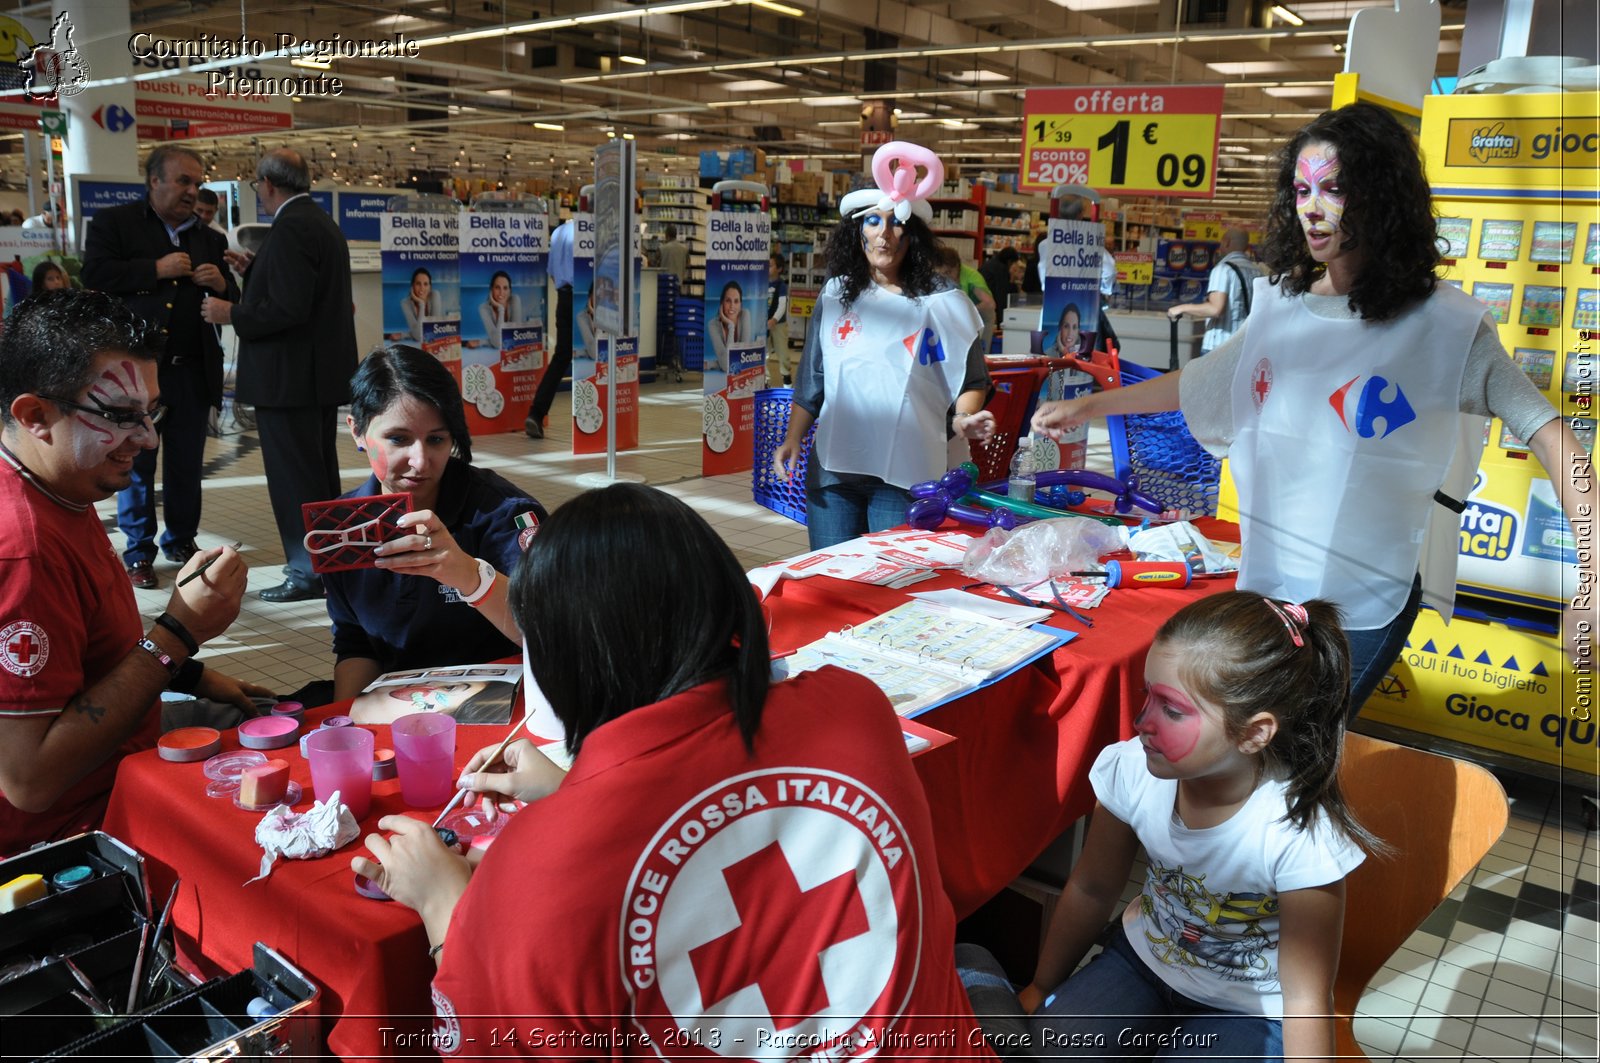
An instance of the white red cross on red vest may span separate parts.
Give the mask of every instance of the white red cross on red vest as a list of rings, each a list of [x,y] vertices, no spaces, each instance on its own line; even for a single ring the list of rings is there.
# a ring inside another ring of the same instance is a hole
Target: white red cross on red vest
[[[852,871],[847,871],[808,890],[802,890],[779,843],[773,842],[722,870],[724,879],[742,925],[688,952],[705,1002],[718,1002],[750,984],[758,984],[778,1030],[796,1026],[829,1005],[819,957],[824,949],[867,932],[871,926]]]

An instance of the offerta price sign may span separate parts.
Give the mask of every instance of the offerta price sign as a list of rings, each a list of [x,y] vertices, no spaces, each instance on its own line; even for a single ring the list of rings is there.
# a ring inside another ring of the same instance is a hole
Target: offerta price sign
[[[1063,183],[1082,184],[1100,191],[1183,197],[1211,197],[1214,193],[1215,169],[1224,87],[1217,86],[1131,86],[1080,88],[1028,89],[1025,98],[1025,128],[1021,166],[1021,190],[1043,192]]]

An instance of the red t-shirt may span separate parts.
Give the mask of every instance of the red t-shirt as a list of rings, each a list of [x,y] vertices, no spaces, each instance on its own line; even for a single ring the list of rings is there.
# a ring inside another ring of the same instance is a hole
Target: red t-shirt
[[[60,500],[15,467],[7,455],[0,455],[0,741],[6,740],[6,722],[32,716],[57,716],[72,697],[98,681],[128,654],[144,630],[130,583],[94,509]],[[0,856],[99,826],[121,757],[156,744],[161,716],[155,704],[141,728],[112,755],[82,778],[42,814],[19,811],[0,792]]]
[[[487,854],[453,916],[434,986],[435,1046],[446,1055],[611,1058],[812,1057],[987,1055],[953,963],[954,915],[942,888],[926,798],[906,752],[897,719],[881,692],[862,677],[827,667],[772,687],[752,756],[743,746],[720,681],[629,713],[592,733],[558,792],[520,812]]]

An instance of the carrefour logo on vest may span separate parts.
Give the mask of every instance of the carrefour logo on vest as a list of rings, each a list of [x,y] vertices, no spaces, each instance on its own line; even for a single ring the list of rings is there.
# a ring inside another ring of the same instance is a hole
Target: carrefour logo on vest
[[[1468,504],[1461,519],[1459,554],[1492,560],[1507,560],[1511,555],[1511,547],[1516,537],[1518,518],[1512,511],[1473,499]]]
[[[1416,419],[1416,413],[1398,384],[1391,385],[1383,376],[1371,376],[1358,391],[1353,386],[1361,379],[1358,375],[1328,396],[1330,403],[1347,431],[1354,430],[1363,438],[1372,438],[1375,434],[1381,439]],[[1385,391],[1392,387],[1393,397],[1385,397]],[[1383,423],[1382,432],[1378,432],[1377,423],[1381,419]]]

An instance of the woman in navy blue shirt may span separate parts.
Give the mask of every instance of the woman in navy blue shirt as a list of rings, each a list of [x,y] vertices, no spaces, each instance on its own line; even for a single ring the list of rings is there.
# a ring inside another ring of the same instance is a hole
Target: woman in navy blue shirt
[[[459,388],[441,362],[413,347],[391,343],[368,354],[353,379],[348,429],[373,468],[373,476],[344,498],[410,493],[412,509],[398,520],[404,534],[376,548],[377,567],[324,574],[328,612],[333,625],[334,699],[351,698],[379,674],[403,668],[440,667],[489,661],[520,653],[520,635],[507,605],[506,586],[526,539],[546,513],[534,499],[499,475],[471,466],[471,441]]]

